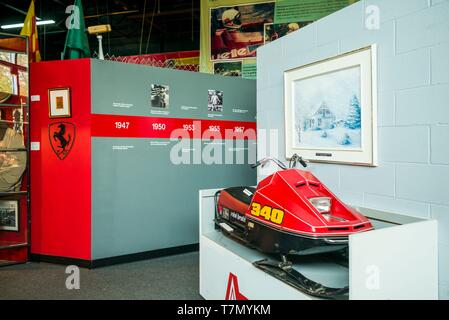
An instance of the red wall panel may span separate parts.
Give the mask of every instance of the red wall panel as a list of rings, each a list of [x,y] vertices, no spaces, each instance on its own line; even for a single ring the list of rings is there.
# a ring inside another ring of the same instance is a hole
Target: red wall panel
[[[90,59],[79,59],[74,60],[43,62],[31,64],[30,71],[31,86],[30,91],[31,96],[40,95],[40,101],[31,102],[30,114],[31,142],[40,142],[40,150],[31,152],[31,214],[32,242],[31,253],[38,254],[90,260],[91,256],[91,163],[90,114],[91,108],[90,77]],[[49,125],[58,122],[71,122],[77,127],[73,147],[67,157],[63,161],[58,158],[51,147],[49,133]],[[71,91],[71,118],[49,119],[48,88],[70,87]]]

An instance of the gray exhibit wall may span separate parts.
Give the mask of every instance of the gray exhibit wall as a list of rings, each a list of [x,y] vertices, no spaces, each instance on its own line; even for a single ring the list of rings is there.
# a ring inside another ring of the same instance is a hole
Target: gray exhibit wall
[[[449,179],[449,0],[363,0],[258,49],[258,71],[257,91],[258,133],[263,129],[278,130],[279,141],[277,150],[269,150],[265,144],[258,144],[258,153],[285,156],[283,89],[283,73],[287,70],[377,43],[378,48],[378,148],[379,166],[374,168],[312,163],[309,168],[342,199],[349,204],[425,218],[433,218],[439,220],[439,294],[442,299],[449,299],[449,199],[447,190]],[[380,23],[376,27],[376,18]]]
[[[256,183],[256,171],[250,168],[246,155],[244,164],[193,164],[173,164],[170,159],[171,150],[178,142],[165,137],[115,137],[97,136],[92,138],[92,260],[198,243],[198,191],[219,186],[252,185]],[[255,122],[256,96],[256,86],[255,81],[189,72],[104,61],[91,60],[92,115],[138,116],[151,122],[161,118],[177,121],[188,119],[215,120],[218,125],[227,120],[238,122]],[[169,86],[168,108],[156,108],[151,105],[151,88],[153,84]],[[211,89],[223,92],[222,112],[208,112],[208,93]],[[233,148],[223,145],[223,151],[235,155],[255,146],[255,140],[247,140],[240,146]],[[208,141],[188,140],[192,143],[182,151],[189,153],[194,149],[207,147]]]

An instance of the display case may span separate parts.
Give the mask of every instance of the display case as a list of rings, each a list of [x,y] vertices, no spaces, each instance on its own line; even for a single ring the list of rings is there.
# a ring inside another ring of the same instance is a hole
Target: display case
[[[0,266],[22,263],[28,261],[30,244],[29,163],[29,65],[27,37],[5,34],[0,32]]]
[[[348,294],[338,298],[351,300],[390,299],[408,300],[423,299],[438,299],[438,221],[428,220],[365,208],[355,208],[369,218],[375,230],[351,235],[349,239],[349,257],[344,261],[334,256],[324,254],[298,257],[292,261],[292,267],[307,278],[330,288],[339,288],[348,287]],[[273,260],[275,257],[250,248],[225,235],[215,228],[214,221],[215,212],[214,195],[220,188],[199,191],[200,249],[200,294],[204,299],[248,300],[307,300],[320,299],[302,292],[290,285],[255,267],[254,262],[266,259]]]

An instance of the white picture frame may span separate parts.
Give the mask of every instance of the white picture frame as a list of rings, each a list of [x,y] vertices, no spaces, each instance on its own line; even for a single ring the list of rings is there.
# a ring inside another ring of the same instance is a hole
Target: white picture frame
[[[64,118],[71,117],[71,99],[70,88],[53,88],[48,90],[49,108],[49,118]]]
[[[288,160],[296,153],[311,162],[320,162],[367,166],[377,166],[377,57],[377,48],[375,44],[331,58],[289,70],[284,72],[285,139],[286,156]]]
[[[10,231],[19,232],[19,208],[18,201],[12,200],[0,200],[0,231]]]

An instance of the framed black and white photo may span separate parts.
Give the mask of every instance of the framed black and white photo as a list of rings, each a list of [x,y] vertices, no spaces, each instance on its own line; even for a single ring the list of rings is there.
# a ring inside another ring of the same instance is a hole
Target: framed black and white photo
[[[222,112],[223,110],[223,91],[215,90],[208,90],[208,111],[213,112]]]
[[[49,102],[49,118],[60,118],[71,117],[71,99],[70,88],[54,88],[49,90],[48,96]]]
[[[371,166],[377,166],[377,150],[376,95],[377,91],[376,82],[376,45],[361,49],[311,64],[286,71],[284,75],[286,155],[288,160],[295,153],[310,161],[338,163]]]
[[[151,107],[156,108],[160,108],[167,109],[169,106],[169,86],[167,85],[152,84],[151,87]]]
[[[19,232],[19,218],[18,201],[10,200],[0,200],[0,231],[14,231]]]

